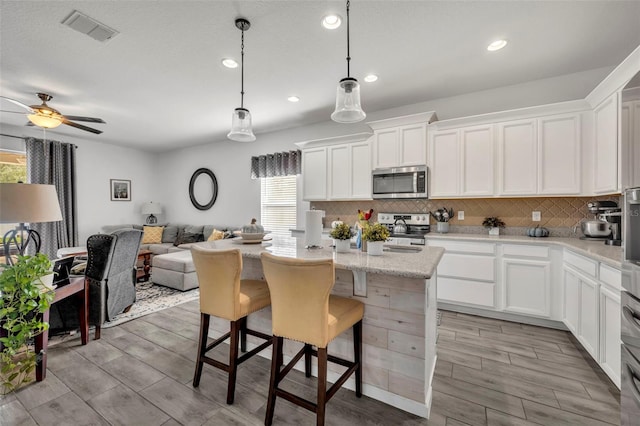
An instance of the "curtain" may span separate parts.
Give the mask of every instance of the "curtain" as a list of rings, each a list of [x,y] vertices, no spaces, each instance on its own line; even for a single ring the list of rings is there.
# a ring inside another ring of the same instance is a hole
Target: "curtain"
[[[50,259],[55,259],[58,248],[78,246],[77,207],[76,194],[75,145],[54,141],[31,138],[26,138],[27,168],[28,183],[39,184],[51,184],[55,186],[57,192],[63,219],[59,222],[37,223],[30,224],[30,227],[39,233],[42,241],[41,252],[48,255]]]
[[[301,150],[294,150],[296,151],[282,152],[251,157],[251,178],[254,179],[269,177],[294,175],[301,174]]]

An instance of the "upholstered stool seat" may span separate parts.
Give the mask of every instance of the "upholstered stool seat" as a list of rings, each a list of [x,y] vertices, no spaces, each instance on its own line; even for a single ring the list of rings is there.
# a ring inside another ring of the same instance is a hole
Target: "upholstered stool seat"
[[[268,287],[264,281],[256,280],[241,280],[242,258],[239,249],[225,250],[218,250],[193,246],[191,252],[200,287],[200,306],[201,316],[200,335],[193,386],[198,388],[204,362],[228,372],[227,404],[233,404],[237,366],[270,345],[272,341],[271,336],[247,328],[247,316],[270,305],[270,297]],[[210,315],[230,320],[230,331],[207,346]],[[229,338],[229,363],[225,364],[207,356],[206,353]],[[265,339],[264,343],[246,353],[246,334]],[[240,349],[244,354],[240,356],[237,349],[240,342]]]
[[[359,301],[330,294],[335,282],[335,273],[333,259],[303,260],[280,257],[263,252],[261,256],[264,274],[271,294],[272,314],[272,330],[274,338],[270,382],[265,424],[271,426],[275,409],[276,396],[282,397],[293,403],[316,413],[317,425],[324,425],[326,403],[355,371],[356,396],[361,397],[362,320],[365,306]],[[279,388],[280,383],[304,354],[305,358],[305,376],[311,377],[311,355],[318,357],[318,372],[317,401],[313,402]],[[328,343],[349,328],[353,328],[354,352],[354,360],[351,361],[327,354]],[[304,343],[303,347],[283,369],[283,337]],[[327,364],[328,360],[348,368],[327,391]]]

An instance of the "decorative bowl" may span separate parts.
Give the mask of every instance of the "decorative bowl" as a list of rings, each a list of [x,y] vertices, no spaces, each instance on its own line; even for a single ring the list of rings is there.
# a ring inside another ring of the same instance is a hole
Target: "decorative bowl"
[[[245,240],[261,240],[265,237],[265,233],[241,233],[243,232],[239,233],[240,237]]]

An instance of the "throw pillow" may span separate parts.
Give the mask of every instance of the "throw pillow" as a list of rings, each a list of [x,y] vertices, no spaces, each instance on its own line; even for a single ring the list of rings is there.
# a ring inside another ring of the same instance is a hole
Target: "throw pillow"
[[[164,227],[160,226],[144,226],[143,233],[144,231],[142,242],[142,244],[160,244],[162,241],[162,236]]]
[[[192,243],[204,241],[204,237],[202,233],[193,233],[182,231],[184,232],[179,232],[175,242],[174,241],[174,246],[178,246],[182,244]]]
[[[214,229],[207,241],[213,241],[223,239],[225,235],[224,231],[220,231],[216,229]]]

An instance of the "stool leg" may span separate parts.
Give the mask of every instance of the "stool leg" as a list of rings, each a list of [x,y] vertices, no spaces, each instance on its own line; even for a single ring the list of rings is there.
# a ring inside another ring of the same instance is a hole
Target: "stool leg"
[[[202,371],[203,365],[202,359],[205,355],[207,343],[208,333],[210,318],[210,314],[201,313],[200,332],[198,347],[198,352],[196,362],[196,367],[194,375],[193,383],[193,387],[198,387]]]
[[[355,371],[356,391],[356,395],[359,399],[362,395],[362,330],[362,321],[358,321],[353,327],[354,349],[354,362],[357,363],[357,368]]]
[[[312,347],[309,343],[304,345],[305,353],[305,375],[307,378],[311,377],[311,365],[312,351]]]
[[[239,321],[241,325],[240,328],[240,349],[242,353],[246,352],[246,348],[247,324],[247,317],[245,317],[239,320]]]
[[[318,358],[318,378],[317,401],[317,420],[316,422],[317,426],[324,426],[327,390],[327,348],[317,348]]]
[[[279,375],[282,357],[283,337],[273,336],[274,340],[272,344],[273,348],[272,353],[272,357],[270,381],[267,405],[265,420],[265,426],[272,426],[275,407],[276,397],[275,391],[279,383],[278,377]]]
[[[236,378],[237,372],[237,366],[239,342],[241,323],[242,319],[237,321],[231,321],[230,345],[229,354],[229,376],[228,381],[227,404],[233,404]]]

